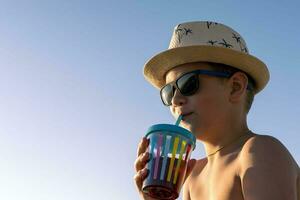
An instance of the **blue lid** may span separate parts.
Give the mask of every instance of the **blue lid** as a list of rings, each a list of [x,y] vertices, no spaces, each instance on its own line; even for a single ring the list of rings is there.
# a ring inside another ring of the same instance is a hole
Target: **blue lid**
[[[173,132],[175,132],[189,139],[193,142],[194,147],[195,147],[196,139],[194,135],[189,131],[179,126],[174,125],[170,124],[157,124],[150,127],[149,128],[147,132],[146,137],[153,132],[162,131],[168,131],[172,133]]]

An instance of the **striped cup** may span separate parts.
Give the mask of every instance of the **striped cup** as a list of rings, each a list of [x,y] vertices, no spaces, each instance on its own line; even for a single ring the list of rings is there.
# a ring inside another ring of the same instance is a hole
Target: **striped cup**
[[[167,124],[157,124],[159,125],[154,125],[149,128],[146,137],[150,139],[149,146],[147,150],[150,154],[150,160],[147,164],[148,174],[147,178],[143,181],[143,192],[154,198],[161,199],[176,199],[179,195],[180,190],[186,173],[187,165],[191,155],[191,153],[195,148],[195,144],[196,140],[194,135],[187,130],[181,127],[175,125]]]

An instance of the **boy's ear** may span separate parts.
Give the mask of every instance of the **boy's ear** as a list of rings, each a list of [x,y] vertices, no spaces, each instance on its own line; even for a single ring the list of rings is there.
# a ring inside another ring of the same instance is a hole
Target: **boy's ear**
[[[230,94],[229,98],[230,102],[234,103],[235,102],[239,102],[242,98],[245,93],[246,93],[248,82],[248,78],[246,74],[242,72],[236,72],[231,76],[229,81],[228,81],[230,89]]]

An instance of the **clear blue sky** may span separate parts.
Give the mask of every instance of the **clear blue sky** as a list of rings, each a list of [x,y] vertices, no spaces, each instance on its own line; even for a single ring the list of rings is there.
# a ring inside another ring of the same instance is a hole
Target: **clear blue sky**
[[[257,95],[248,119],[248,124],[253,131],[277,137],[287,148],[299,164],[300,158],[299,136],[300,132],[299,118],[300,114],[299,101],[300,96],[299,77],[300,73],[299,38],[299,4],[294,1],[283,1],[279,4],[272,1],[256,1],[241,2],[229,0],[223,1],[118,1],[114,0],[104,1],[15,1],[1,1],[0,12],[0,175],[0,199],[11,200],[127,200],[138,199],[133,180],[134,171],[133,164],[135,159],[137,145],[149,126],[158,123],[174,123],[168,109],[161,105],[158,91],[145,81],[142,74],[143,65],[153,55],[167,48],[174,26],[181,22],[199,20],[216,21],[231,26],[246,39],[250,53],[261,59],[269,66],[271,77],[269,84],[263,92]],[[199,158],[204,156],[203,144],[199,143],[192,157]]]

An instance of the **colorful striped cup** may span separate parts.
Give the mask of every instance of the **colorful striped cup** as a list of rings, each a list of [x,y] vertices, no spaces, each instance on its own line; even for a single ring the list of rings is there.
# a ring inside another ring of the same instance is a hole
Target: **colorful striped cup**
[[[196,137],[192,133],[185,129],[181,127],[175,125],[165,124],[157,124],[159,125],[154,125],[149,128],[146,137],[151,139],[150,140],[148,151],[150,154],[150,160],[147,164],[148,174],[147,178],[143,181],[143,192],[147,193],[150,197],[161,199],[176,199],[179,195],[180,190],[186,173],[187,165],[191,155],[191,153],[195,148]]]

